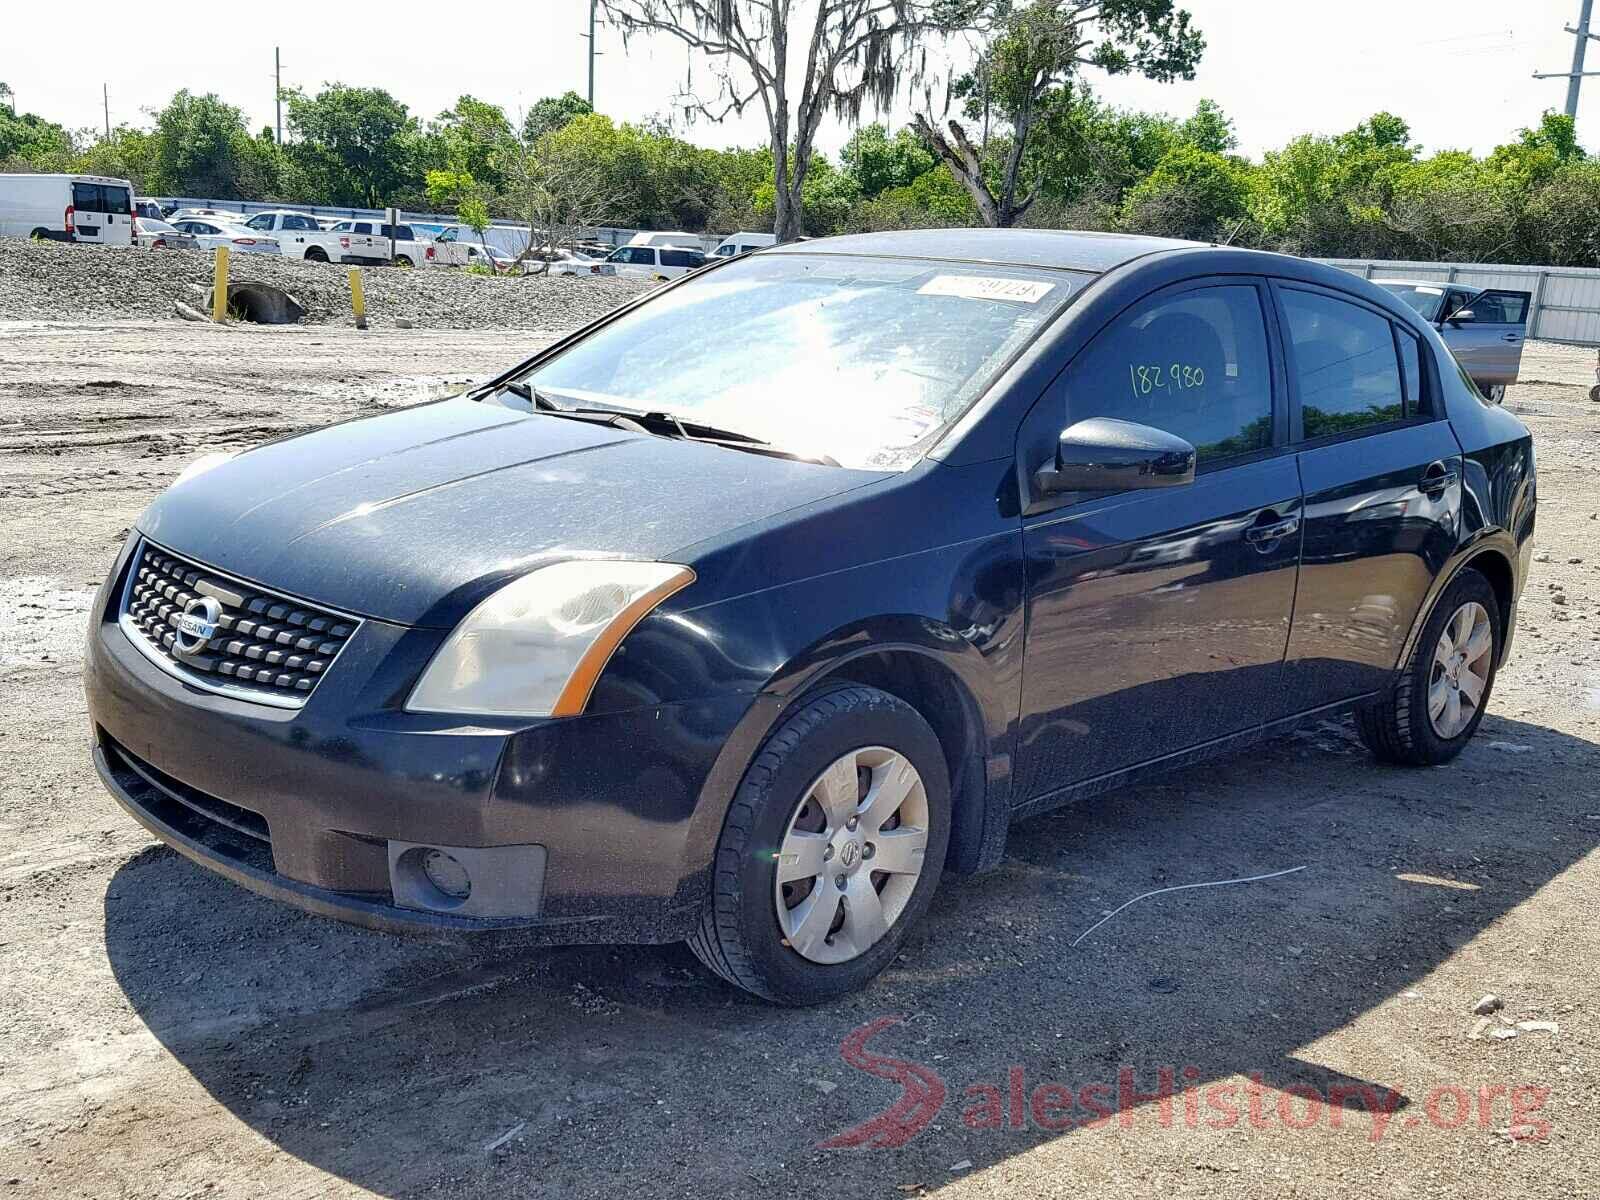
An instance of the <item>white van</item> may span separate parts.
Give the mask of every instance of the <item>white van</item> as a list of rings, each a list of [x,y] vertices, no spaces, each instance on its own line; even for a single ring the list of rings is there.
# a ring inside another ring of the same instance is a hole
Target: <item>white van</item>
[[[714,257],[729,257],[776,245],[778,240],[774,234],[742,231],[728,236],[717,246],[713,253]]]
[[[699,249],[686,246],[654,246],[630,243],[615,250],[604,262],[613,265],[617,274],[629,276],[647,277],[660,280],[678,277],[706,265],[706,256]]]
[[[47,174],[0,174],[0,236],[39,237],[51,240],[125,246],[135,244],[133,190],[128,180],[87,175]]]
[[[627,244],[632,246],[690,248],[701,249],[703,244],[700,235],[682,231],[661,232],[641,231],[634,234]]]

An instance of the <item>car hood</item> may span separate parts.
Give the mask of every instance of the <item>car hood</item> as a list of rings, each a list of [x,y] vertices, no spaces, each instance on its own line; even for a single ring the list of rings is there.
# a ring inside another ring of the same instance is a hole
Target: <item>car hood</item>
[[[139,518],[139,531],[166,548],[248,581],[346,612],[408,625],[450,627],[494,588],[544,562],[582,556],[671,560],[673,552],[728,530],[881,478],[881,473],[841,469],[658,437],[458,398],[329,427],[256,448],[170,488]]]

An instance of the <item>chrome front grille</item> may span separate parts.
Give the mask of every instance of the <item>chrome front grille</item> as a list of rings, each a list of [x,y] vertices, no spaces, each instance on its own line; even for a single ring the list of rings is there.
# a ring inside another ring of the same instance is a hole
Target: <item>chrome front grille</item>
[[[146,542],[138,548],[124,594],[120,624],[144,653],[163,669],[198,686],[281,707],[299,706],[310,695],[358,626],[358,620],[273,593],[188,560]],[[192,617],[214,618],[214,631],[202,640]],[[180,624],[187,610],[192,613],[191,622]]]

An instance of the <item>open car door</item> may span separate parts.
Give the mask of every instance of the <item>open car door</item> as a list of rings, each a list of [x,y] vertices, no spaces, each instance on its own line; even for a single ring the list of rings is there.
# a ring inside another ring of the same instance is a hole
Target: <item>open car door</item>
[[[1531,298],[1530,292],[1491,288],[1479,293],[1445,317],[1441,325],[1446,343],[1481,390],[1495,400],[1500,400],[1504,388],[1517,381]]]

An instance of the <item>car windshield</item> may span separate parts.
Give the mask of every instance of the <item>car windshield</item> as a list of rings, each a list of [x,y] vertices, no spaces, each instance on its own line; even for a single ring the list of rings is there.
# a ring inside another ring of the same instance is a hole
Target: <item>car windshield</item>
[[[1426,320],[1431,322],[1437,320],[1444,300],[1444,289],[1432,285],[1400,282],[1388,282],[1378,281],[1379,285],[1403,300],[1413,308]]]
[[[683,419],[759,438],[782,450],[861,468],[900,469],[910,465],[975,400],[996,374],[1091,278],[1081,272],[918,260],[790,253],[739,259],[666,292],[605,326],[524,378],[560,404],[671,413]]]

